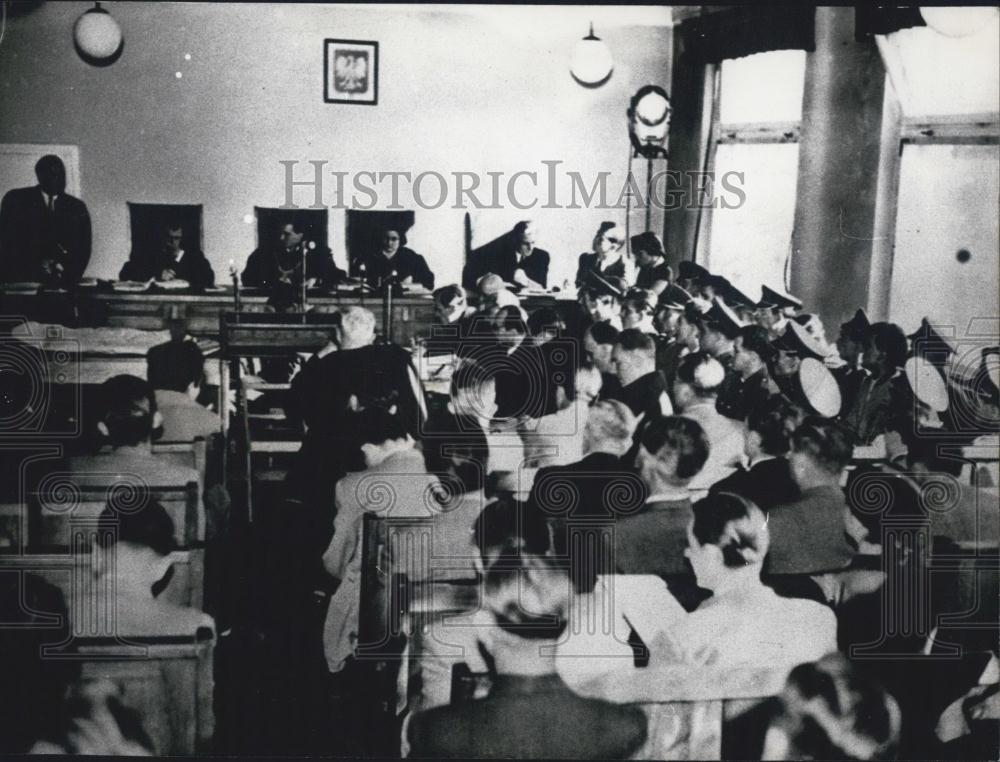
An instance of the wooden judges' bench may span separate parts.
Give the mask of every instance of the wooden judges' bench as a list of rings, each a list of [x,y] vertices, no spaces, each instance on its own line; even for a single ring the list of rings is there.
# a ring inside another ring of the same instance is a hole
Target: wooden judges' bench
[[[235,301],[232,287],[224,287],[202,292],[175,291],[119,292],[96,286],[73,291],[39,292],[4,290],[4,313],[20,315],[42,323],[97,327],[109,326],[147,330],[164,330],[167,319],[172,313],[187,320],[188,332],[197,337],[219,340],[220,313],[234,311]],[[412,340],[429,337],[434,319],[433,301],[429,293],[422,292],[393,297],[391,301],[392,335],[387,338],[406,347]],[[329,313],[346,306],[363,306],[375,313],[378,333],[384,334],[385,314],[383,298],[377,296],[361,295],[354,289],[335,292],[309,291],[307,308]],[[259,290],[240,289],[240,312],[251,313],[267,313],[267,295]],[[556,307],[573,305],[572,296],[560,300],[557,295],[531,295],[521,301],[527,311],[544,306]]]

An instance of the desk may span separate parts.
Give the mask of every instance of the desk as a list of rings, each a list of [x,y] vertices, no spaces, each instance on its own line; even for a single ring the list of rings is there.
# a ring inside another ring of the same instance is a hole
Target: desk
[[[4,292],[5,312],[46,323],[58,323],[83,327],[119,327],[153,331],[166,330],[169,312],[177,311],[187,320],[189,334],[218,340],[220,313],[235,308],[232,287],[205,292],[182,291],[130,293],[109,291],[99,288],[81,288],[74,292],[50,292],[28,293],[21,291]],[[428,337],[435,318],[432,298],[428,293],[399,296],[392,299],[393,342],[404,346],[418,338]],[[353,291],[329,292],[317,291],[308,295],[309,306],[320,312],[331,312],[345,306],[364,306],[375,314],[377,331],[381,333],[384,325],[382,298],[360,295]],[[259,290],[242,289],[240,293],[241,313],[267,313],[267,295]],[[521,303],[529,311],[545,306],[565,310],[576,303],[570,298],[557,299],[557,295],[531,295]]]

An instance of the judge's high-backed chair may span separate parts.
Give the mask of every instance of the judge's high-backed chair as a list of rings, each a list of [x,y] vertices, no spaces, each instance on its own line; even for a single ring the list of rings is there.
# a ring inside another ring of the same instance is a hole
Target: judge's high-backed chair
[[[318,248],[328,247],[328,209],[304,209],[292,210],[254,206],[254,212],[257,223],[257,247],[277,243],[284,226],[292,221],[293,214],[306,228],[303,240],[314,242]]]
[[[382,236],[386,230],[391,229],[404,234],[413,227],[415,220],[415,213],[411,210],[388,211],[378,210],[367,211],[361,210],[348,210],[346,214],[347,236],[347,246],[350,266],[349,275],[356,277],[360,276],[359,266],[363,258],[370,253],[381,250]]]
[[[203,250],[203,208],[201,204],[165,204],[128,202],[131,236],[131,248],[130,259],[151,252],[157,251],[162,245],[162,238],[167,224],[181,224],[183,231],[181,247],[187,250]]]

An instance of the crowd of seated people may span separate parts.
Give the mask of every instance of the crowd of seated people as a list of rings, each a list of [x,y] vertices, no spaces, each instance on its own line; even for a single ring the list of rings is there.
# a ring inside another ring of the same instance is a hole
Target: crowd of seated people
[[[298,508],[282,520],[308,521],[313,529],[297,551],[315,561],[317,587],[330,593],[322,623],[312,635],[321,647],[331,692],[349,701],[374,688],[370,663],[361,658],[366,562],[385,580],[402,573],[411,585],[470,587],[478,600],[444,611],[414,605],[399,674],[398,694],[379,698],[397,711],[399,751],[414,756],[626,758],[660,740],[664,729],[639,707],[664,700],[640,690],[655,683],[642,675],[684,675],[685,691],[723,701],[716,679],[727,671],[767,670],[774,688],[757,702],[764,718],[757,741],[739,750],[742,757],[879,759],[925,751],[956,755],[990,740],[981,720],[995,711],[996,645],[982,638],[983,622],[945,626],[943,615],[997,610],[980,592],[997,589],[991,575],[926,579],[935,550],[995,553],[1000,529],[997,506],[982,483],[964,483],[938,442],[965,445],[989,430],[962,431],[959,417],[934,420],[903,365],[926,347],[889,322],[870,323],[861,310],[842,326],[835,346],[795,296],[766,287],[755,304],[723,278],[686,262],[675,277],[654,234],[637,235],[638,273],[621,264],[621,232],[602,224],[591,254],[580,256],[579,301],[568,315],[544,308],[528,314],[509,287],[546,281],[532,226],[519,226],[479,267],[500,263],[513,272],[471,271],[466,287],[448,284],[434,293],[438,322],[424,349],[453,356],[446,404],[433,404],[406,349],[376,340],[374,314],[360,306],[342,309],[329,343],[294,376],[288,405],[306,433],[285,487]],[[111,452],[71,461],[73,474],[102,469],[185,483],[196,476],[154,456],[151,444],[167,409],[189,415],[201,380],[198,361],[181,337],[150,355],[150,382],[120,377],[107,383],[101,426]],[[117,545],[97,548],[98,557],[117,547],[122,570],[141,569],[121,592],[147,604],[177,550],[154,503],[139,527],[120,522]],[[935,689],[885,665],[931,658],[950,638],[985,657],[953,678],[946,697],[970,707],[963,721],[941,707],[914,715],[917,696]],[[944,370],[941,383],[995,427],[1000,390],[987,373],[973,388]],[[365,533],[378,519],[399,531],[371,561]],[[926,607],[895,607],[892,590],[930,590]],[[882,456],[859,469],[855,453],[881,440]],[[612,696],[624,680],[641,692],[626,702]]]

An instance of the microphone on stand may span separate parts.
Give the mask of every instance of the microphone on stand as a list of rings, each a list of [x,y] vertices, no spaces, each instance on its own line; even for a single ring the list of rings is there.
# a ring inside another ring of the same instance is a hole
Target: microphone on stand
[[[239,320],[239,316],[241,308],[241,302],[240,283],[234,260],[230,258],[229,263],[229,269],[234,289],[234,307],[237,323]]]
[[[364,307],[364,301],[365,289],[367,284],[366,277],[366,267],[364,261],[362,260],[359,265],[359,270],[361,278],[360,295],[360,305]]]

